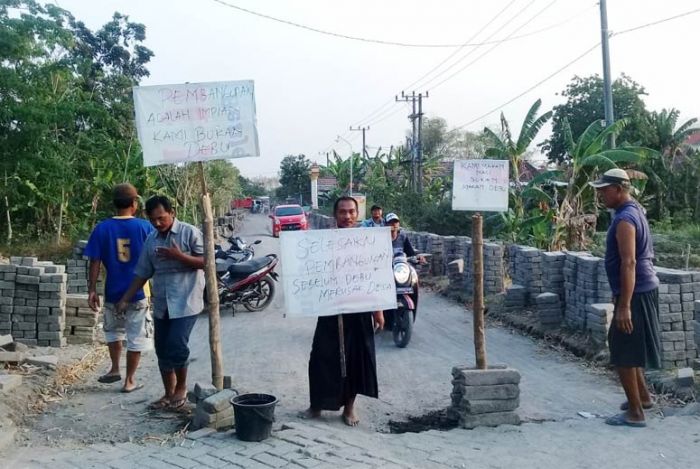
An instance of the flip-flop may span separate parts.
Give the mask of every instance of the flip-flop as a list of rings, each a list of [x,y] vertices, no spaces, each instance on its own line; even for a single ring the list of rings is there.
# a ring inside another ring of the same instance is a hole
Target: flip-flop
[[[127,389],[124,387],[123,386],[120,392],[125,393],[129,393],[142,389],[144,386],[144,384],[139,383],[134,387],[130,389]]]
[[[148,407],[149,410],[161,410],[166,408],[170,406],[170,401],[167,397],[162,397],[162,398],[149,404]]]
[[[614,416],[610,417],[605,420],[605,423],[612,426],[627,426],[637,428],[642,428],[647,426],[646,421],[631,421],[627,419],[624,413],[621,413]]]
[[[186,404],[187,400],[186,396],[185,398],[181,398],[173,401],[170,401],[169,405],[166,407],[170,410],[176,410],[180,409]]]
[[[120,374],[116,375],[105,374],[105,375],[100,376],[97,381],[101,383],[108,384],[114,383],[120,381],[122,379]]]
[[[629,403],[630,402],[626,401],[620,405],[620,410],[626,411],[629,410]],[[654,406],[654,402],[653,402],[649,404],[642,404],[642,408],[645,410],[649,410],[653,408]]]

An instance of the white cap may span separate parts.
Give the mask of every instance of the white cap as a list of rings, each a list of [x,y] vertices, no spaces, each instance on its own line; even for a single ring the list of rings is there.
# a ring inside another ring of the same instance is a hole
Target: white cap
[[[589,185],[597,189],[605,187],[611,185],[630,186],[630,180],[629,176],[625,170],[619,168],[615,168],[607,171],[597,180],[589,183]]]
[[[385,221],[386,223],[390,223],[392,221],[400,221],[398,215],[393,212],[389,212],[385,217]]]

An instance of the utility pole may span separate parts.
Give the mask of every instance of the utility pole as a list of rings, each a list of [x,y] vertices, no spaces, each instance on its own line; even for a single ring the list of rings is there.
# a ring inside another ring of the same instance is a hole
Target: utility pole
[[[366,146],[366,131],[371,129],[370,128],[369,126],[365,127],[361,127],[359,126],[355,128],[354,129],[351,125],[349,128],[350,131],[361,131],[362,133],[362,153],[365,158],[369,155],[367,155]]]
[[[612,85],[610,69],[609,46],[609,32],[608,28],[606,0],[600,0],[601,42],[602,47],[603,63],[604,93],[604,103],[606,127],[611,126],[614,121]],[[615,136],[611,135],[608,142],[611,149],[615,147]]]
[[[412,112],[408,117],[412,124],[411,147],[411,158],[412,188],[420,194],[422,191],[422,143],[421,139],[422,131],[422,99],[428,97],[428,92],[416,94],[414,90],[409,96],[402,91],[400,99],[397,95],[394,99],[398,102],[412,102]]]

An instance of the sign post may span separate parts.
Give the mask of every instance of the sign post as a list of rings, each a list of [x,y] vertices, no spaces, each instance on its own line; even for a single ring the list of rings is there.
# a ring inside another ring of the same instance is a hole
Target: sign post
[[[477,211],[472,217],[473,290],[473,321],[476,367],[483,370],[487,369],[484,318],[483,247],[483,218],[480,211],[507,211],[508,207],[509,171],[507,160],[457,160],[454,167],[453,188],[453,210]]]
[[[223,387],[223,364],[220,339],[220,315],[214,253],[213,211],[206,181],[203,162],[211,160],[259,156],[259,151],[255,110],[254,85],[253,81],[235,81],[229,82],[195,83],[134,87],[133,91],[136,115],[136,128],[143,151],[144,166],[197,162],[202,193],[203,229],[205,256],[205,275],[209,313],[209,334],[212,375],[212,384],[220,391]]]

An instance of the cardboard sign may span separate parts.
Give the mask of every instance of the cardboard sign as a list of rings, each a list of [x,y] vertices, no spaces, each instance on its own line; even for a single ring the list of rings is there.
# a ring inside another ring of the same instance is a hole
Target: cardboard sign
[[[482,211],[503,212],[508,210],[509,182],[509,165],[507,160],[456,160],[454,166],[453,189],[452,209],[463,211]]]
[[[343,229],[281,232],[281,261],[286,313],[290,316],[321,316],[382,310],[396,308],[396,293],[392,262],[393,255],[389,228],[349,228]]]
[[[176,85],[142,86],[133,88],[137,133],[142,147],[145,166],[189,162],[259,156],[253,81],[233,81],[228,82],[193,83]]]

